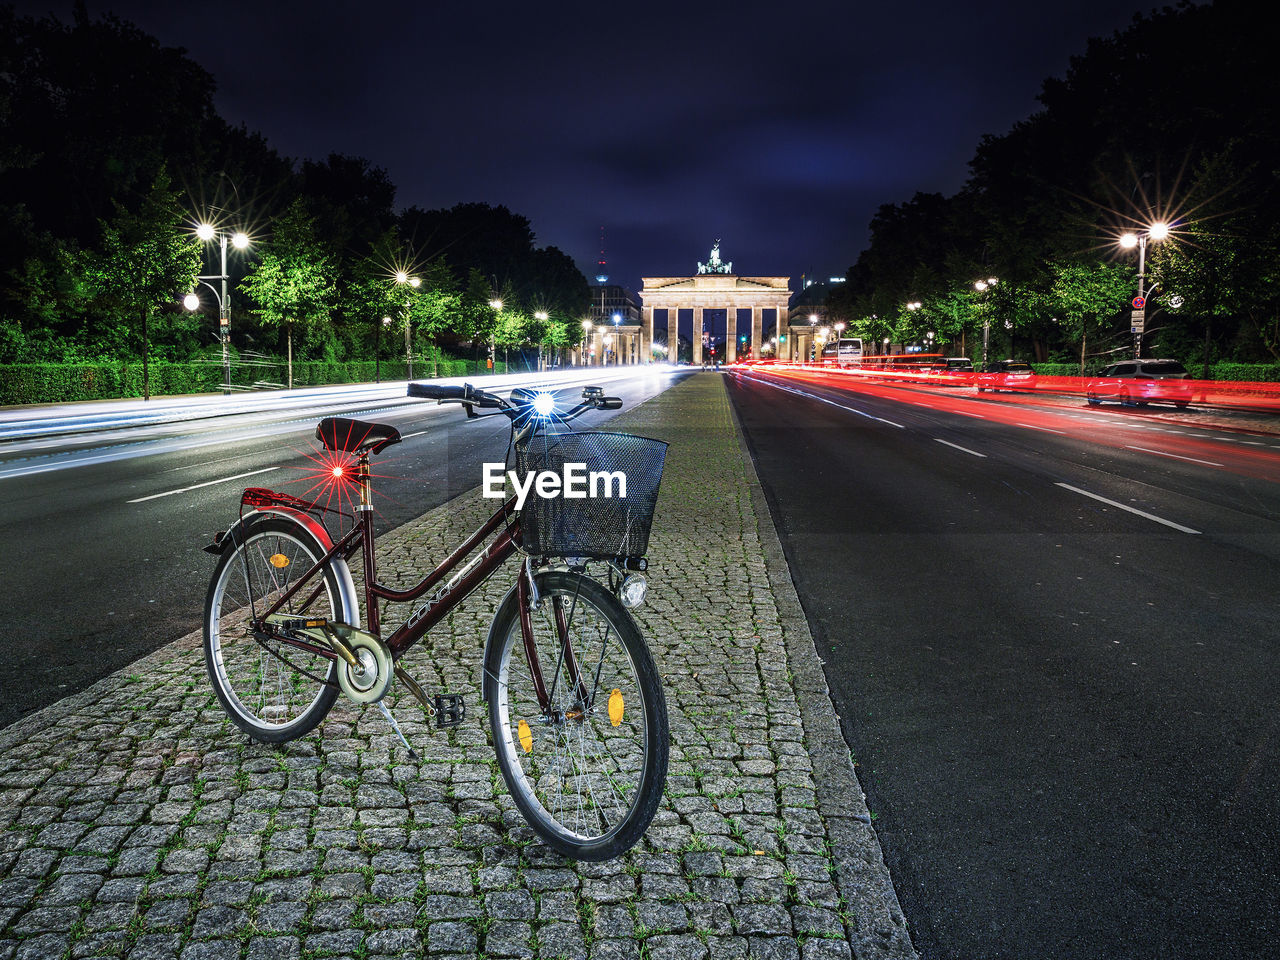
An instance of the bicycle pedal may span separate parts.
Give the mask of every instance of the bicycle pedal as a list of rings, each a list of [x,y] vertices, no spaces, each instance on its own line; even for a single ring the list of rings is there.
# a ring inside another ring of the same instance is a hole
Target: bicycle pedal
[[[464,695],[448,693],[445,694],[436,694],[433,698],[435,710],[435,717],[438,729],[452,728],[461,725],[465,719],[466,711]]]

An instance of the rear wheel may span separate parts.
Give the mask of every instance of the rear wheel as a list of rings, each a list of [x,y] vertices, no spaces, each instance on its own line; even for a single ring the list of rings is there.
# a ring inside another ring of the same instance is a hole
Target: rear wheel
[[[270,743],[282,743],[307,734],[324,718],[337,697],[336,662],[294,647],[256,637],[249,625],[252,614],[263,612],[323,557],[326,551],[311,533],[298,522],[279,516],[261,516],[243,525],[219,560],[206,597],[204,624],[204,650],[208,674],[220,702],[234,723],[253,738]],[[337,573],[331,563],[283,607],[281,612],[351,623],[340,592]],[[302,606],[318,585],[320,589],[315,601]]]
[[[520,623],[518,592],[512,589],[497,612],[490,633],[484,672],[484,691],[499,766],[514,801],[527,822],[548,845],[574,859],[598,861],[618,857],[638,841],[653,818],[665,785],[669,735],[665,700],[655,664],[638,628],[613,594],[586,576],[568,572],[547,572],[535,577],[540,604],[530,613],[536,661],[549,702],[546,709],[541,708]]]

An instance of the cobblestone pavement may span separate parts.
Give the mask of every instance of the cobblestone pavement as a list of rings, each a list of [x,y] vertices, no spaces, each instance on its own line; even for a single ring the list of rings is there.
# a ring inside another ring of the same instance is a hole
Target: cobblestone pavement
[[[0,731],[0,958],[127,957],[137,960],[440,956],[835,960],[915,956],[805,623],[720,377],[697,374],[612,423],[671,443],[651,549],[650,601],[636,612],[664,676],[671,719],[672,757],[665,799],[643,843],[617,862],[579,865],[552,853],[534,839],[505,792],[479,708],[479,661],[487,625],[515,568],[508,567],[403,661],[427,690],[465,691],[471,719],[457,730],[436,732],[402,687],[391,692],[392,709],[423,760],[412,765],[377,711],[340,701],[316,733],[278,749],[250,741],[227,722],[206,679],[198,630],[87,689]],[[473,492],[385,536],[383,578],[402,582],[474,527],[492,505]]]

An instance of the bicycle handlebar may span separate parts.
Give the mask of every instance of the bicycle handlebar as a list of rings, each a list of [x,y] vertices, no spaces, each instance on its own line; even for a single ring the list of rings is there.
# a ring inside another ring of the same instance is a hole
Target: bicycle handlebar
[[[513,420],[518,416],[522,406],[527,407],[523,400],[535,392],[527,388],[518,388],[510,401],[499,396],[474,387],[470,384],[456,385],[440,385],[411,382],[407,388],[407,396],[436,400],[440,402],[458,402],[470,406],[498,409]],[[591,409],[602,410],[621,409],[623,402],[621,398],[604,396],[599,387],[584,388],[584,395],[573,408],[559,415],[560,420],[569,420]],[[515,393],[520,393],[521,397],[517,400]]]
[[[407,388],[407,396],[441,400],[467,400],[467,386],[438,385],[410,382]]]
[[[410,383],[407,388],[407,396],[434,399],[441,402],[454,401],[486,408],[505,408],[508,404],[500,397],[475,388],[471,384],[457,385],[440,385],[417,383]]]

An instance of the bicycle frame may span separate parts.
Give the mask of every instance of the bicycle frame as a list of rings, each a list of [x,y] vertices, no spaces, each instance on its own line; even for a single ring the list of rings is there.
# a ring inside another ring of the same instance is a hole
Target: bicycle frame
[[[267,621],[318,576],[330,561],[340,557],[344,561],[360,551],[363,562],[367,632],[382,638],[378,601],[411,602],[420,599],[449,576],[449,580],[384,641],[396,662],[518,550],[520,529],[518,517],[514,517],[515,497],[509,498],[497,511],[421,581],[407,590],[398,590],[377,581],[368,454],[360,455],[357,466],[360,501],[353,527],[328,549],[324,556],[267,609],[253,614],[255,632],[330,660],[338,660],[335,650],[287,635]],[[529,600],[534,586],[528,565],[521,565],[517,580],[522,638],[540,708],[548,709],[549,699],[534,642]],[[555,605],[556,627],[569,676],[585,700],[586,691],[575,655],[568,640],[568,624],[560,604]],[[324,585],[317,583],[301,605],[304,610],[320,595]],[[498,535],[477,555],[464,564],[464,560],[497,531]]]

